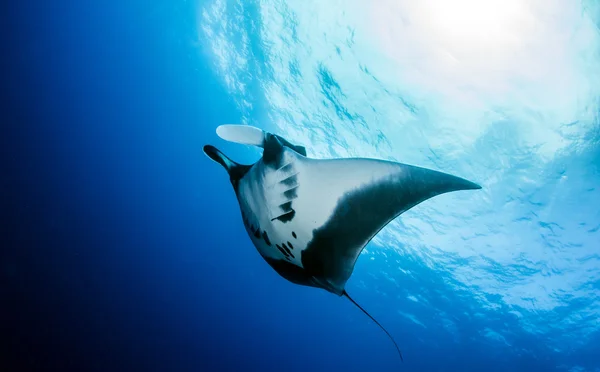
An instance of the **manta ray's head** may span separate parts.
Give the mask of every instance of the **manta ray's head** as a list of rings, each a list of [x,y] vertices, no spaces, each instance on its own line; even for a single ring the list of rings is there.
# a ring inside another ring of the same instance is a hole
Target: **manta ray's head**
[[[306,149],[302,146],[292,144],[283,137],[267,132],[255,127],[244,125],[222,125],[217,128],[218,136],[228,141],[241,144],[256,146],[263,149],[263,160],[265,164],[276,164],[280,157],[284,146],[288,147],[302,156],[306,156]],[[252,166],[239,164],[230,159],[214,146],[210,145],[206,145],[203,150],[207,156],[224,167],[227,171],[233,186],[237,191],[237,185],[239,181],[247,172]]]
[[[203,149],[204,152],[209,158],[223,166],[230,176],[230,180],[235,190],[237,190],[238,182],[246,173],[251,167],[250,165],[245,165],[239,164],[228,157],[215,147],[211,145],[205,145]]]

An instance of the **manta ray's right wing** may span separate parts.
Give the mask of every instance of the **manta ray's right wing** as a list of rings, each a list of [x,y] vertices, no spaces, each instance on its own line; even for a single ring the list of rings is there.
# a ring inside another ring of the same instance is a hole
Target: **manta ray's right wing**
[[[300,171],[303,179],[295,206],[298,218],[305,218],[304,225],[312,224],[312,238],[302,255],[302,266],[328,290],[339,295],[344,294],[344,287],[352,272],[359,254],[365,246],[385,225],[410,208],[434,196],[453,191],[462,190],[481,189],[479,185],[464,179],[429,169],[393,162],[371,159],[342,159],[320,160],[305,158],[301,163]]]

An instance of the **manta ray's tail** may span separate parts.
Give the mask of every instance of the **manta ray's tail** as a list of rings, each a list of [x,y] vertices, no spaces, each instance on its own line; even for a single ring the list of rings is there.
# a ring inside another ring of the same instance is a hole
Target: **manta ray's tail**
[[[342,295],[346,297],[355,305],[374,322],[383,330],[394,344],[397,350],[400,357],[401,361],[403,361],[403,358],[402,353],[396,342],[389,332],[373,317],[364,309],[356,302],[350,297],[348,293],[344,290]]]

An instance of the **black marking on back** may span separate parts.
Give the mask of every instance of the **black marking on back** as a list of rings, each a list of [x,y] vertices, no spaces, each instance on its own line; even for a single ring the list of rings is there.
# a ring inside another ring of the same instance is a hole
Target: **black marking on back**
[[[288,241],[287,244],[290,248],[290,249],[294,249],[293,245]]]
[[[254,237],[258,239],[262,238],[261,237],[261,235],[260,228],[257,228],[254,233]]]
[[[292,236],[295,238],[297,238],[297,236],[295,232],[293,230],[292,232]]]

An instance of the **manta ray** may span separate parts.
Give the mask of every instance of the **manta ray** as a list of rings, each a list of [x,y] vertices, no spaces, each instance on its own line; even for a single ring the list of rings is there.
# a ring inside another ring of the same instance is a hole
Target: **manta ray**
[[[350,158],[316,159],[308,157],[305,147],[293,144],[281,136],[247,125],[221,125],[216,130],[218,136],[225,140],[241,144],[257,146],[263,149],[262,157],[252,165],[244,165],[233,161],[212,145],[205,145],[203,149],[207,156],[224,167],[228,174],[240,207],[242,220],[249,237],[261,256],[280,276],[295,284],[320,288],[339,296],[345,296],[383,330],[393,342],[402,361],[402,354],[396,342],[385,328],[347,294],[345,286],[364,247],[386,225],[407,210],[432,197],[453,191],[482,189],[479,185],[465,179],[430,169],[389,161],[366,158]]]

